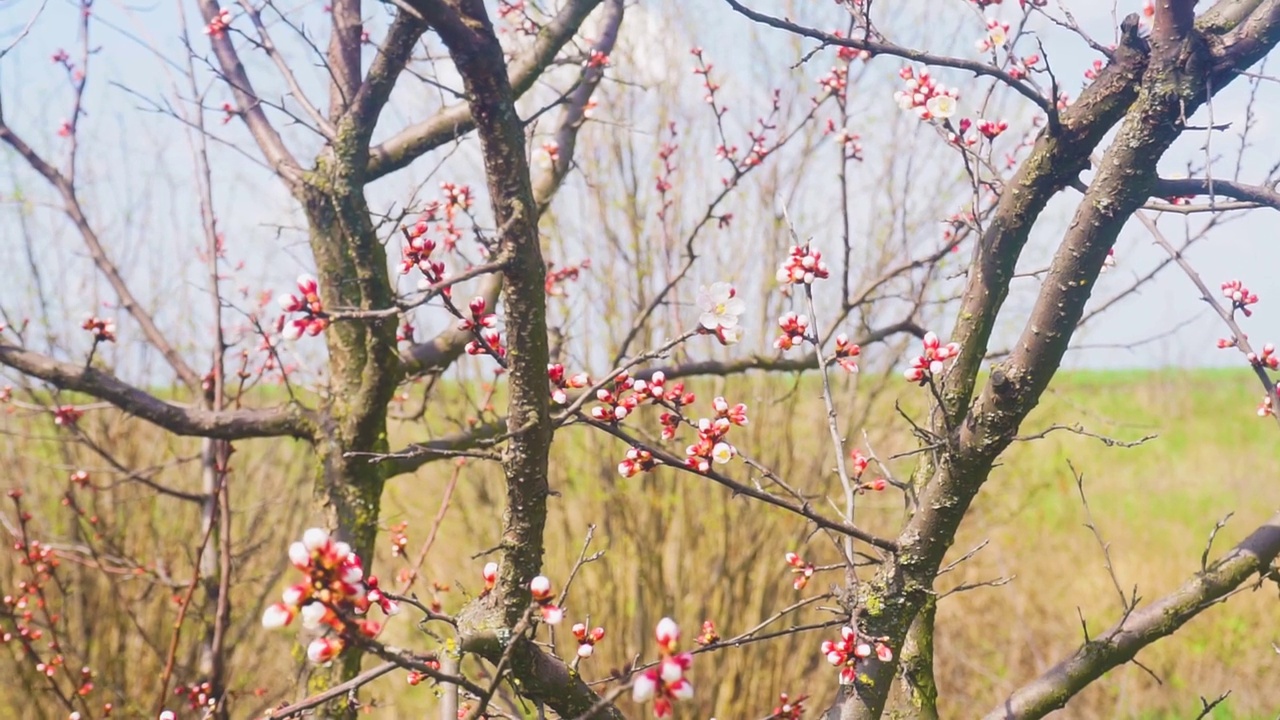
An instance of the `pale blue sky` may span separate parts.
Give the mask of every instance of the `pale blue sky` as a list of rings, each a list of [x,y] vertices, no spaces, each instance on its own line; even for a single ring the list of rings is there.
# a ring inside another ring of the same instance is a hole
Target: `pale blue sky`
[[[141,296],[158,304],[161,323],[171,326],[204,312],[203,273],[194,254],[201,241],[187,136],[177,122],[148,108],[149,101],[174,97],[183,69],[177,7],[195,17],[194,4],[180,0],[134,3],[98,0],[90,87],[83,122],[81,185],[89,213]],[[688,46],[699,43],[718,66],[730,105],[751,105],[752,81],[770,73],[786,75],[800,57],[792,39],[764,30],[759,41],[745,41],[759,30],[716,0],[698,0],[685,4],[651,4],[630,12],[623,34],[631,33],[636,64],[614,67],[613,77],[642,82],[689,71]],[[234,149],[257,155],[239,124],[221,125],[216,111],[205,119],[226,144],[211,144],[220,224],[230,240],[229,259],[246,263],[231,286],[280,291],[310,262],[293,204],[276,182]],[[8,150],[0,152],[0,258],[11,280],[0,287],[0,304],[13,315],[31,314],[36,306],[14,192],[29,198],[27,223],[47,291],[57,297],[55,327],[63,327],[112,295],[90,271],[77,237],[57,213],[40,205],[55,200],[51,191]],[[1167,338],[1130,349],[1082,350],[1069,355],[1068,366],[1240,365],[1239,357],[1212,347],[1225,332],[1183,276],[1172,267],[1139,294],[1115,307],[1077,339],[1095,345],[1128,344],[1192,321]],[[40,151],[58,158],[67,144],[55,131],[68,112],[71,94],[63,72],[48,59],[61,46],[77,58],[77,7],[65,0],[50,0],[29,33],[0,64],[6,119]],[[1280,245],[1273,211],[1246,212],[1218,228],[1188,254],[1211,286],[1237,276],[1263,297],[1256,315],[1243,323],[1255,342],[1280,341]],[[903,44],[913,38],[975,59],[983,24],[962,0],[902,3],[903,12],[885,24]],[[877,79],[852,101],[870,161],[892,149],[887,133],[902,127],[891,97],[900,61],[885,58],[869,64]],[[1245,181],[1259,180],[1280,157],[1273,139],[1280,86],[1264,81],[1253,104],[1255,128],[1239,177]],[[1217,176],[1232,174],[1250,88],[1243,80],[1221,94],[1213,106],[1213,121],[1232,125],[1211,138]],[[1117,244],[1119,266],[1100,280],[1097,297],[1109,296],[1164,257],[1134,222]],[[1096,57],[1081,41],[1046,26],[1041,34],[1053,66],[1068,93],[1077,94],[1086,65]],[[402,202],[426,179],[432,193],[440,151],[371,189],[376,208]],[[1023,269],[1043,267],[1078,198],[1069,192],[1052,206],[1038,228]],[[401,88],[380,134],[428,112],[439,101],[417,87]],[[802,209],[831,207],[829,175],[807,179],[798,222],[822,245],[823,224]],[[1019,280],[994,344],[1009,343],[1019,332],[1037,280]],[[0,0],[0,48],[7,45],[41,6],[41,0]],[[580,178],[566,187],[556,205],[587,248],[594,233],[578,208],[588,185]],[[1111,3],[1068,2],[1079,22],[1100,42],[1112,39]],[[1204,162],[1204,133],[1188,133],[1161,164],[1170,176]],[[938,163],[920,168],[919,184],[925,194],[956,168],[954,155],[936,155]],[[456,177],[474,171],[474,151],[468,148],[447,160]],[[321,27],[319,3],[290,5],[302,24]],[[249,64],[264,94],[272,92],[274,73],[258,58]],[[308,89],[323,84],[322,71],[308,58],[297,71]],[[295,128],[286,133],[302,157],[315,145],[307,131]],[[874,224],[876,207],[855,195],[852,213]],[[1160,222],[1175,241],[1183,234],[1184,218],[1167,216]],[[1013,97],[1005,102],[1010,119],[1029,117],[1025,102]],[[385,10],[371,2],[366,13],[377,37]],[[119,362],[142,360],[141,351],[128,345],[117,349]],[[756,0],[755,7],[782,15],[788,3]],[[836,9],[804,7],[805,11],[837,22]],[[1017,3],[989,11],[990,15],[1013,19]],[[215,108],[228,96],[216,85],[208,95]],[[201,56],[208,50],[193,20],[194,43]],[[966,87],[963,74],[943,73],[948,82]],[[798,73],[822,74],[824,65],[816,61]],[[738,226],[739,242],[751,244],[750,228]],[[1121,13],[1138,9],[1138,0],[1119,3]],[[634,118],[618,131],[641,132]],[[641,100],[637,106],[647,113],[663,111]],[[1202,111],[1192,122],[1206,125],[1209,114]],[[306,56],[305,47],[293,42],[294,51]],[[277,43],[289,43],[278,27]]]

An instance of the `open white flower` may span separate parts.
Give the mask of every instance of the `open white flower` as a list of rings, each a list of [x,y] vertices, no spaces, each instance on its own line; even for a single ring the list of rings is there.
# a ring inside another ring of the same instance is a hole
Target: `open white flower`
[[[931,97],[926,104],[926,108],[932,116],[941,119],[951,118],[956,112],[957,106],[955,98],[945,94],[941,94]]]
[[[698,289],[697,303],[702,313],[700,317],[700,325],[707,330],[714,331],[720,328],[734,328],[738,325],[739,317],[745,310],[745,304],[742,299],[736,296],[734,288],[728,282],[716,282],[709,287],[703,286]]]

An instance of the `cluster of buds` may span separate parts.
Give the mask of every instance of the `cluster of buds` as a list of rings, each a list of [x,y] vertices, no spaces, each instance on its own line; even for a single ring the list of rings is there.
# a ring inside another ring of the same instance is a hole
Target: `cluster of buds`
[[[1010,62],[1007,71],[1010,77],[1019,80],[1027,78],[1032,71],[1041,61],[1040,55],[1034,53],[1023,57],[1020,62],[1016,57],[1010,57]]]
[[[859,369],[857,363],[857,359],[860,355],[861,351],[860,346],[851,342],[846,334],[840,332],[835,339],[835,362],[845,371],[851,373],[857,373]]]
[[[416,686],[428,679],[429,675],[423,671],[414,670],[407,673],[406,678],[406,683],[411,686]],[[439,672],[440,668],[439,660],[431,659],[425,662],[425,665],[431,670]],[[460,717],[466,717],[462,713],[464,708],[460,708]]]
[[[1090,67],[1085,70],[1084,75],[1085,79],[1091,81],[1096,80],[1099,75],[1105,66],[1104,60],[1096,59],[1091,63]]]
[[[802,718],[805,708],[803,704],[808,698],[803,695],[792,700],[786,692],[780,693],[779,700],[779,705],[774,708],[772,714],[765,720],[799,720]]]
[[[402,249],[400,268],[401,274],[407,274],[416,268],[423,274],[423,282],[429,286],[443,280],[445,276],[445,267],[443,262],[433,260],[432,256],[437,246],[435,241],[425,236],[429,228],[428,221],[435,218],[431,215],[426,215],[410,228],[406,228],[405,232],[407,243]],[[449,295],[449,288],[445,288],[445,295]]]
[[[633,699],[637,704],[653,700],[653,713],[655,718],[663,718],[671,716],[673,710],[672,703],[676,700],[690,700],[693,696],[693,687],[685,677],[692,664],[692,653],[676,653],[680,632],[676,623],[670,618],[664,618],[656,625],[655,636],[662,658],[656,666],[644,671],[632,682]]]
[[[303,274],[296,281],[300,296],[288,293],[280,295],[277,299],[277,303],[286,315],[282,315],[277,323],[277,331],[281,332],[285,339],[294,340],[305,334],[315,336],[324,331],[329,325],[329,317],[324,311],[318,292],[318,284],[316,278]],[[286,316],[295,313],[302,313],[299,317],[290,319]]]
[[[819,78],[818,82],[824,89],[828,93],[843,98],[847,89],[848,65],[834,65],[827,74]]]
[[[53,421],[56,426],[63,427],[74,427],[83,415],[83,411],[74,406],[68,405],[64,405],[58,407],[53,410]]]
[[[835,135],[834,139],[842,147],[844,159],[859,161],[863,160],[863,146],[860,135],[845,128],[837,128],[834,119],[828,119],[823,135]]]
[[[837,641],[824,641],[821,646],[821,651],[831,665],[840,668],[840,684],[854,684],[857,679],[857,667],[859,663],[871,657],[873,653],[882,662],[890,662],[893,658],[893,651],[885,644],[889,638],[869,638],[859,637],[859,633],[849,626],[841,628],[841,639]]]
[[[778,321],[782,334],[774,342],[774,347],[779,350],[786,351],[802,344],[809,339],[808,332],[810,322],[807,315],[799,315],[793,312],[788,312],[781,316]]]
[[[699,636],[694,639],[698,645],[706,647],[720,642],[721,638],[715,626],[714,622],[708,619],[703,622]]]
[[[408,522],[404,521],[391,526],[390,533],[391,547],[392,557],[401,557],[405,555],[408,542],[406,531],[408,527]]]
[[[381,633],[382,623],[362,618],[374,604],[390,617],[399,611],[397,604],[382,593],[374,576],[364,577],[362,562],[347,543],[334,541],[326,530],[312,527],[305,532],[301,541],[292,543],[288,551],[290,562],[307,576],[305,581],[289,587],[283,592],[282,601],[269,606],[264,613],[261,624],[271,630],[289,625],[299,614],[306,629],[331,628],[336,634],[315,638],[307,647],[307,658],[315,664],[328,663],[344,649],[347,637],[352,630],[369,639]]]
[[[581,271],[589,270],[591,266],[591,259],[586,259],[575,265],[570,265],[562,268],[556,269],[553,262],[547,262],[547,272],[545,280],[545,291],[548,297],[563,297],[567,295],[564,285],[568,282],[578,280]]]
[[[637,409],[643,402],[657,402],[678,406],[686,405],[693,402],[694,394],[685,392],[683,383],[678,382],[669,387],[665,386],[665,374],[658,370],[647,380],[634,378],[625,372],[619,374],[612,381],[612,388],[604,387],[596,391],[596,398],[601,404],[593,407],[590,412],[592,418],[601,422],[620,422]]]
[[[619,474],[625,478],[630,478],[636,475],[650,470],[657,466],[658,462],[653,456],[651,452],[643,448],[633,446],[629,448],[618,468]]]
[[[457,184],[449,182],[441,182],[440,187],[445,199],[446,212],[452,217],[452,213],[460,210],[465,212],[473,205],[473,196],[470,186]]]
[[[478,336],[475,340],[469,341],[465,348],[466,354],[473,355],[492,354],[500,358],[506,357],[506,350],[501,341],[501,333],[496,329],[497,321],[497,315],[488,312],[487,303],[484,297],[476,296],[469,303],[470,318],[461,318],[457,324],[457,330],[465,332],[472,332]]]
[[[550,625],[556,625],[563,621],[564,615],[563,609],[554,604],[554,594],[550,580],[544,576],[537,576],[530,583],[530,590],[533,600],[538,604],[541,616],[544,622]]]
[[[995,138],[1007,130],[1009,126],[1007,120],[989,120],[983,119],[978,122],[977,129],[983,136],[990,140]]]
[[[557,163],[560,157],[560,144],[553,139],[544,143],[541,147],[543,160],[547,166],[551,166]]]
[[[102,319],[95,316],[89,316],[83,321],[81,328],[92,333],[95,342],[115,342],[115,338],[116,327],[114,320],[106,319]]]
[[[780,265],[776,273],[776,279],[781,285],[804,284],[811,284],[817,279],[825,279],[829,277],[829,268],[823,260],[820,252],[813,249],[807,244],[802,246],[792,246],[789,250],[788,257]]]
[[[940,374],[944,368],[944,362],[957,356],[960,350],[959,344],[953,342],[942,346],[936,334],[928,331],[923,338],[924,353],[910,360],[910,368],[904,372],[904,377],[909,381],[924,385],[931,381],[933,377]]]
[[[977,49],[981,52],[993,51],[1004,47],[1008,41],[1008,34],[1010,27],[1009,23],[992,18],[987,21],[987,35],[976,43]]]
[[[720,85],[711,80],[710,74],[714,65],[705,61],[702,47],[692,47],[689,52],[696,58],[696,64],[692,71],[694,75],[702,76],[705,93],[704,101],[714,107],[716,102],[715,94],[720,89]],[[716,109],[717,116],[723,114],[723,110]]]
[[[728,463],[737,453],[736,449],[724,439],[732,426],[746,426],[749,421],[746,414],[747,408],[745,404],[739,403],[731,406],[724,398],[718,397],[712,402],[716,413],[715,418],[702,418],[697,421],[698,440],[686,448],[686,466],[701,473],[708,472],[712,461],[721,464]]]
[[[837,49],[837,56],[840,61],[850,63],[855,60],[867,61],[874,55],[868,50],[860,50],[856,48],[842,45]],[[833,37],[840,38],[845,38],[843,31],[837,29],[832,32]]]
[[[194,683],[190,685],[179,685],[174,688],[175,696],[187,698],[187,703],[192,710],[200,710],[215,707],[217,703],[217,699],[213,694],[212,684],[206,681],[199,683]]]
[[[883,478],[879,478],[866,482],[860,482],[867,469],[870,460],[865,456],[856,448],[850,452],[852,479],[859,482],[857,489],[858,493],[864,493],[867,491],[883,491],[887,486],[887,481]]]
[[[1280,369],[1280,356],[1275,355],[1275,345],[1268,343],[1263,346],[1261,356],[1253,352],[1248,353],[1246,357],[1251,364],[1258,367],[1265,367],[1274,370]]]
[[[1258,302],[1258,296],[1247,289],[1240,280],[1233,280],[1222,283],[1221,288],[1224,296],[1230,299],[1232,303],[1232,311],[1239,310],[1248,318],[1253,312],[1247,307]]]
[[[791,571],[794,575],[793,586],[794,590],[800,590],[805,587],[815,571],[815,566],[811,563],[806,561],[795,552],[787,552],[785,555],[785,561],[791,567]]]
[[[609,66],[610,62],[609,55],[601,50],[593,49],[586,63],[586,67],[590,68],[601,69]]]
[[[223,38],[230,25],[232,18],[230,10],[224,8],[212,17],[204,29],[204,33],[212,38]]]
[[[949,88],[937,82],[927,70],[914,71],[909,67],[904,67],[899,73],[905,84],[903,89],[895,92],[894,99],[901,109],[915,112],[920,120],[943,119],[952,117],[957,111],[958,88]]]
[[[564,366],[558,363],[548,365],[548,377],[552,387],[551,398],[553,402],[559,405],[564,405],[568,403],[567,389],[580,389],[591,385],[589,374],[583,372],[567,375]]]
[[[594,645],[604,638],[605,632],[604,628],[598,627],[588,630],[588,626],[583,623],[576,623],[572,628],[572,633],[579,644],[577,651],[577,657],[584,659],[591,657],[594,651]]]
[[[1265,417],[1275,415],[1275,410],[1272,395],[1268,393],[1260,403],[1257,409],[1257,415],[1260,417]]]

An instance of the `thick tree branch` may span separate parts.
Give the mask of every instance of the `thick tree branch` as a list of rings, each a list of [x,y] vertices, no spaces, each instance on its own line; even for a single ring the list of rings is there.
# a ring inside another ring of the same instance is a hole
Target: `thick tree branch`
[[[947,425],[957,427],[969,404],[981,364],[1019,258],[1033,226],[1051,198],[1073,182],[1089,162],[1090,153],[1121,118],[1137,96],[1138,83],[1148,64],[1147,52],[1136,32],[1137,16],[1126,18],[1127,31],[1111,62],[1075,103],[1059,114],[1058,128],[1047,127],[998,201],[987,228],[974,249],[958,319],[950,339],[960,344],[961,352],[945,382],[943,392]]]
[[[869,633],[900,643],[929,596],[937,570],[972,500],[987,479],[994,461],[1013,439],[1022,420],[1034,408],[1061,361],[1108,252],[1126,221],[1150,196],[1156,184],[1156,162],[1182,132],[1188,117],[1225,83],[1209,86],[1214,67],[1211,44],[1194,35],[1153,44],[1149,65],[1129,93],[1141,88],[1118,134],[1099,163],[1094,180],[1058,250],[1023,333],[1006,362],[992,369],[986,385],[954,437],[948,432],[946,451],[924,461],[919,471],[929,478],[919,496],[918,511],[908,522],[900,537],[902,552],[883,565],[859,602],[878,602],[887,610],[866,618]],[[857,691],[845,704],[842,719],[867,720],[881,717],[894,670],[892,663],[872,663]],[[978,363],[964,364],[963,354],[951,372],[965,374],[962,383],[975,383]],[[970,288],[982,270],[984,245],[970,268]],[[989,299],[967,295],[964,305],[990,309]],[[1022,250],[1019,244],[1009,256],[1010,269]],[[962,308],[960,329],[970,322]],[[981,336],[983,345],[989,335],[989,326]],[[991,324],[994,314],[979,321]],[[1006,192],[1001,205],[1014,193]],[[1115,63],[1124,62],[1119,51]]]
[[[625,8],[624,0],[607,0],[602,20],[603,30],[591,50],[587,66],[583,70],[579,84],[570,94],[553,140],[559,150],[549,172],[543,173],[534,187],[534,194],[538,204],[539,215],[545,212],[559,187],[571,169],[579,130],[586,120],[587,105],[604,76],[605,66],[592,64],[590,59],[597,54],[607,57],[611,54],[616,43]]]
[[[1160,197],[1221,196],[1280,210],[1280,193],[1270,186],[1252,185],[1234,181],[1203,178],[1168,179],[1162,178],[1157,181],[1154,195]]]
[[[595,707],[600,698],[575,674],[521,635],[507,641],[514,644],[504,648],[492,629],[517,627],[530,608],[529,581],[541,572],[548,493],[548,460],[552,429],[546,371],[549,355],[546,320],[545,263],[541,253],[537,209],[526,155],[523,123],[515,110],[515,93],[509,81],[504,55],[481,0],[410,0],[444,41],[464,82],[481,145],[489,193],[499,233],[497,257],[503,264],[502,302],[507,318],[508,432],[510,436],[502,462],[507,488],[497,592],[469,605],[458,620],[464,647],[498,663],[505,657],[523,695],[546,703],[562,717],[575,717]],[[622,714],[610,705],[599,715],[620,720]]]
[[[550,206],[551,202],[573,165],[577,136],[585,121],[586,108],[603,75],[603,68],[587,66],[583,71],[581,80],[565,105],[554,136],[559,151],[556,160],[534,183],[533,190],[539,219]],[[466,345],[473,337],[473,333],[450,326],[429,341],[410,345],[401,352],[400,361],[404,374],[411,376],[443,371],[462,355]],[[612,52],[623,16],[625,5],[623,0],[608,0],[602,34],[594,49],[606,56]],[[494,307],[502,287],[502,275],[495,275],[482,285],[479,295],[485,299],[487,306]]]
[[[401,10],[396,15],[363,82],[354,96],[350,110],[352,125],[360,135],[362,146],[367,143],[399,77],[409,61],[415,46],[427,27],[424,21],[408,12]]]
[[[223,75],[235,98],[238,112],[267,161],[277,174],[292,187],[298,180],[300,175],[298,163],[268,118],[228,33],[209,34],[212,48],[217,59]],[[198,0],[203,21],[208,24],[222,11],[217,0]]]
[[[1195,19],[1194,10],[1195,0],[1155,0],[1154,5],[1154,11],[1152,39],[1157,42],[1174,42],[1186,37],[1192,28]]]
[[[363,24],[361,16],[361,0],[332,0],[330,13],[332,26],[328,54],[331,81],[330,96],[330,117],[335,118],[343,114],[354,98],[361,84],[361,51]]]
[[[307,439],[311,434],[311,424],[299,407],[289,407],[267,410],[214,411],[180,406],[163,401],[100,370],[67,363],[11,345],[0,343],[0,363],[26,375],[46,381],[63,390],[81,392],[112,404],[129,414],[141,418],[176,434],[231,440],[246,438],[288,436]]]
[[[249,0],[240,0],[240,4],[253,25],[258,35],[258,44],[275,65],[294,99],[324,137],[330,140],[334,139],[334,127],[329,121],[309,99],[299,83],[296,76],[284,55],[279,51],[261,17],[261,11]]]
[[[1197,574],[1172,593],[1145,607],[1128,614],[1121,621],[1031,682],[1015,691],[999,706],[986,715],[987,720],[1027,720],[1042,717],[1064,706],[1071,697],[1110,670],[1132,660],[1143,648],[1173,633],[1198,614],[1225,598],[1253,576],[1267,574],[1280,551],[1280,514],[1276,514],[1226,555],[1204,571]]]
[[[414,160],[429,151],[464,135],[476,128],[470,105],[464,103],[444,109],[429,119],[406,128],[384,142],[370,149],[368,177],[371,181],[408,165]],[[531,88],[565,45],[572,39],[587,16],[599,5],[602,0],[570,0],[561,10],[540,32],[532,47],[509,64],[509,82],[517,99]],[[422,3],[409,3],[416,8]]]

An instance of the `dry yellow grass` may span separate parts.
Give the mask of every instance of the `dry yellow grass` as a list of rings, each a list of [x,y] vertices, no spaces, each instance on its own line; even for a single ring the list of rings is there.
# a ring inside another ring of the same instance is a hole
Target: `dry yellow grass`
[[[1120,583],[1149,599],[1169,590],[1196,571],[1208,532],[1227,511],[1236,513],[1216,544],[1224,549],[1280,507],[1276,429],[1251,415],[1256,391],[1246,373],[1157,373],[1066,375],[1024,428],[1029,433],[1055,422],[1082,422],[1089,430],[1128,440],[1158,432],[1160,438],[1135,449],[1118,449],[1064,432],[1013,447],[961,530],[952,557],[990,541],[974,558],[940,580],[937,590],[1009,576],[1012,583],[948,596],[940,602],[937,670],[944,718],[978,717],[1006,692],[1078,646],[1081,614],[1095,632],[1119,617],[1119,601],[1090,530],[1066,461],[1084,473],[1094,519],[1110,546]],[[663,614],[677,618],[690,636],[703,619],[713,619],[726,638],[751,627],[801,597],[822,593],[832,580],[819,576],[804,592],[793,592],[781,554],[796,548],[817,563],[835,560],[826,535],[807,536],[797,520],[671,470],[623,481],[614,469],[623,447],[601,435],[571,428],[559,436],[554,454],[546,573],[559,583],[569,574],[590,524],[604,558],[583,568],[569,596],[569,622],[587,617],[609,630],[595,657],[581,666],[584,677],[599,678],[649,647],[650,628]],[[1073,701],[1061,718],[1195,717],[1202,696],[1233,692],[1216,718],[1273,718],[1280,709],[1280,659],[1270,644],[1280,640],[1280,604],[1271,585],[1239,594],[1139,656],[1164,684],[1133,665],[1117,670]],[[87,659],[98,674],[102,700],[118,692],[117,707],[150,708],[175,592],[127,574],[112,577],[67,563],[68,577],[82,586],[64,608],[79,640],[93,636]],[[232,480],[238,531],[236,606],[248,608],[281,586],[284,544],[305,526],[309,463],[299,446],[255,441],[241,445]],[[693,672],[698,703],[678,709],[680,717],[752,718],[767,715],[780,691],[813,694],[815,707],[824,706],[834,691],[834,674],[816,651],[825,631],[700,655]],[[755,377],[728,383],[694,382],[703,402],[718,391],[751,404],[752,422],[737,444],[808,492],[835,496],[820,403],[812,385]],[[418,589],[425,593],[430,581],[449,583],[445,609],[456,608],[479,584],[480,553],[497,543],[502,485],[495,468],[473,463],[465,469]],[[178,580],[189,579],[196,509],[128,483],[98,495],[100,522],[117,546]],[[82,449],[61,451],[46,425],[15,417],[8,422],[0,457],[9,469],[2,482],[25,487],[42,532],[70,537],[69,511],[59,505],[67,468],[92,463]],[[245,609],[233,652],[239,717],[288,690],[295,677],[295,633],[263,634]],[[408,520],[411,550],[424,540],[452,467],[443,463],[392,481],[383,500],[386,525]],[[104,415],[87,426],[110,437],[121,460],[145,468],[193,453],[193,443],[166,441],[142,424]],[[865,408],[851,387],[840,392],[850,416],[867,418],[866,429],[881,456],[912,447],[888,396]],[[372,717],[419,717],[435,703],[428,687],[410,688],[394,674],[371,687]],[[0,672],[0,707],[6,717],[59,717],[51,698],[18,699],[24,685],[17,661]],[[886,494],[862,499],[859,522],[889,533],[903,517],[900,498]],[[152,480],[191,490],[198,483],[190,466],[160,470]],[[776,623],[778,629],[833,617],[815,605]],[[392,630],[397,640],[432,648],[434,642],[403,620]],[[396,569],[384,539],[376,565],[385,577]],[[422,437],[401,427],[396,442]],[[184,636],[194,641],[201,629],[192,623]],[[179,659],[194,664],[190,642]],[[138,626],[122,611],[134,607]],[[894,472],[909,473],[907,459]],[[847,429],[861,438],[862,424]]]

